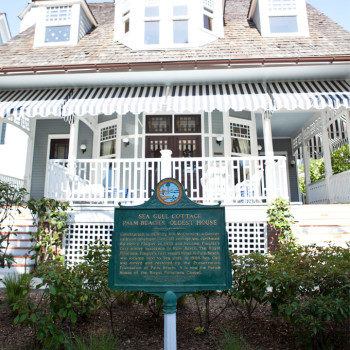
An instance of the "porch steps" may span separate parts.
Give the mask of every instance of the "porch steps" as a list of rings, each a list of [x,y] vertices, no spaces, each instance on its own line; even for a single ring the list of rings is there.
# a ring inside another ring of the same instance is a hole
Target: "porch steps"
[[[33,244],[31,241],[32,233],[37,231],[36,226],[33,225],[33,221],[32,216],[30,210],[21,207],[21,214],[15,214],[13,219],[9,219],[1,225],[6,227],[6,224],[13,224],[12,228],[7,251],[10,254],[14,256],[15,263],[11,265],[11,268],[6,267],[4,268],[0,268],[0,279],[5,275],[11,273],[24,273],[25,271],[29,272],[32,267],[33,267],[34,261],[30,259],[29,251]]]
[[[294,228],[294,232],[300,243],[304,245],[313,244],[320,246],[325,246],[330,242],[335,245],[346,247],[346,242],[350,242],[350,204],[323,204],[321,205],[309,205],[293,206],[292,210],[296,223]]]

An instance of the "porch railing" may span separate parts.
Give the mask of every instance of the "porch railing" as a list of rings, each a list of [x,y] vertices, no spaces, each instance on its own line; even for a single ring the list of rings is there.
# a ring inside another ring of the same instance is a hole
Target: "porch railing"
[[[208,204],[216,203],[220,201],[225,204],[259,204],[278,196],[288,198],[286,167],[285,157],[238,157],[232,158],[217,157],[213,158],[184,158],[126,159],[98,159],[69,161],[65,160],[49,160],[45,196],[61,200],[65,200],[80,204],[108,205],[125,204],[138,204],[143,202],[151,196],[151,191],[160,180],[169,175],[179,180],[183,185],[191,199],[198,202]],[[166,161],[168,170],[170,165],[170,170],[165,171]]]
[[[5,182],[18,189],[23,188],[24,186],[24,179],[22,179],[6,175],[0,174],[0,181],[1,181]]]
[[[323,179],[309,185],[309,196],[308,203],[311,204],[343,204],[350,203],[350,171],[346,171],[341,173],[333,175],[328,179],[330,180]]]

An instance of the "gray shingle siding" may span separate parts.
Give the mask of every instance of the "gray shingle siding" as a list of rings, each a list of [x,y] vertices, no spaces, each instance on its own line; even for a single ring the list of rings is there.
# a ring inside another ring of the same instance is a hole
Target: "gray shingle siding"
[[[45,176],[47,159],[48,139],[48,134],[69,134],[70,130],[69,124],[62,119],[56,119],[52,120],[36,120],[36,128],[34,148],[33,163],[32,169],[31,192],[31,196],[35,198],[41,198],[44,194]]]

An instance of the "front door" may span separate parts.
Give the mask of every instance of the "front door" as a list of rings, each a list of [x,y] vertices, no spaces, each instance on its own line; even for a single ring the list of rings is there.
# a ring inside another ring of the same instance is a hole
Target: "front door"
[[[50,142],[50,148],[49,159],[68,159],[69,147],[69,139],[51,139]]]

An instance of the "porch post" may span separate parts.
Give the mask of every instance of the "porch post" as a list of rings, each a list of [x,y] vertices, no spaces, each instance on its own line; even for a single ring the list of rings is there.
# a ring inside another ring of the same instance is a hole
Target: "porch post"
[[[70,130],[69,149],[68,160],[71,161],[75,161],[77,157],[78,141],[79,121],[80,120],[76,117],[74,117],[74,121],[70,126]]]
[[[264,148],[266,159],[266,175],[265,173],[266,181],[266,191],[267,201],[271,201],[275,197],[274,184],[274,170],[273,166],[274,166],[273,158],[274,154],[273,147],[272,132],[271,123],[272,111],[264,111],[262,118],[263,120],[263,128],[264,144]]]
[[[30,130],[28,135],[27,148],[26,160],[25,171],[24,182],[24,186],[29,193],[30,193],[31,188],[32,168],[33,161],[34,147],[34,143],[36,128],[36,121],[33,117],[29,119]]]
[[[348,142],[350,148],[350,109],[349,109],[345,112],[346,123],[346,127]]]
[[[170,150],[165,149],[160,151],[161,155],[161,179],[168,178],[172,177],[171,176],[171,159],[172,151]]]
[[[306,202],[307,203],[309,203],[310,195],[309,188],[310,183],[311,185],[310,170],[310,154],[307,147],[307,142],[305,139],[305,132],[303,128],[302,130],[302,148],[304,163],[305,182]]]
[[[325,177],[327,196],[327,203],[331,203],[330,181],[330,179],[333,174],[331,160],[331,154],[330,149],[329,136],[327,128],[327,114],[331,112],[329,110],[325,110],[321,112],[322,128],[322,147],[325,166]]]

